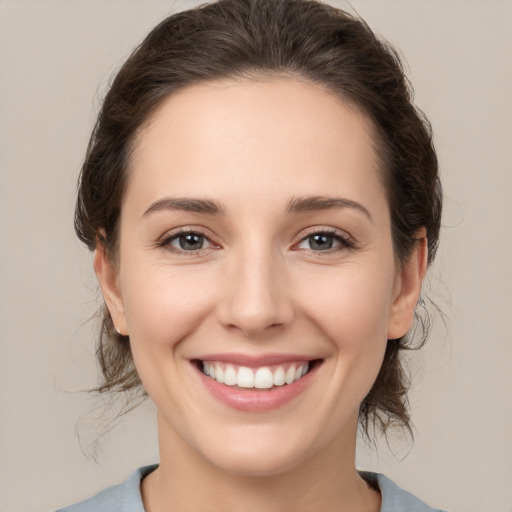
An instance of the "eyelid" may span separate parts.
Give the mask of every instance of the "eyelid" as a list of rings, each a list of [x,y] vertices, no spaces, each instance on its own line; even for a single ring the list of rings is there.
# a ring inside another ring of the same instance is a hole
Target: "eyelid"
[[[185,254],[190,256],[202,254],[203,252],[220,248],[220,244],[216,243],[213,238],[206,229],[200,226],[195,226],[194,225],[177,227],[165,232],[156,242],[155,246],[176,254]],[[302,250],[317,254],[327,254],[345,249],[353,249],[357,248],[356,243],[352,237],[344,231],[331,227],[314,226],[303,230],[299,235],[299,240],[292,245],[291,250]],[[301,249],[297,246],[315,234],[321,234],[334,237],[340,244],[334,248],[318,251],[310,249]],[[206,239],[211,246],[195,250],[184,250],[171,246],[170,242],[176,239],[180,236],[188,234],[196,234],[200,235]]]
[[[344,231],[330,227],[325,228],[316,226],[303,231],[300,235],[299,241],[293,245],[292,250],[303,250],[317,254],[327,254],[345,249],[356,249],[356,244],[352,237]],[[312,236],[317,234],[321,234],[334,237],[339,243],[339,246],[321,251],[315,251],[311,249],[299,249],[298,245],[305,241]]]
[[[155,244],[158,248],[162,248],[174,254],[184,254],[191,256],[202,254],[204,251],[208,251],[214,248],[218,248],[220,245],[214,242],[211,235],[208,234],[204,228],[197,226],[181,226],[165,232],[161,237],[159,237]],[[203,248],[196,250],[184,250],[170,245],[172,241],[178,239],[181,235],[196,234],[200,235],[206,239],[210,245],[209,247]]]

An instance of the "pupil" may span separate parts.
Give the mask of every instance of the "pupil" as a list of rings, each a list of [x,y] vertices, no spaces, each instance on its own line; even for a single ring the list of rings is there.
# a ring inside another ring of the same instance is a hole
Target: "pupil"
[[[322,234],[318,234],[311,237],[310,245],[312,249],[317,249],[324,250],[332,248],[333,244],[333,238],[329,235]]]
[[[202,236],[197,234],[186,234],[188,235],[181,236],[179,240],[180,245],[181,249],[187,250],[200,249],[202,248],[203,242]]]

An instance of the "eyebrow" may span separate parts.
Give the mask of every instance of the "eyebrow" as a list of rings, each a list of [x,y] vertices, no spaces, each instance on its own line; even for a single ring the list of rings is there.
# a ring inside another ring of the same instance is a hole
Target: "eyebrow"
[[[305,197],[295,197],[290,199],[287,204],[286,213],[293,214],[341,208],[351,208],[362,212],[373,223],[373,219],[370,213],[364,206],[357,202],[349,199],[337,197],[313,196],[307,196]],[[167,210],[178,210],[219,216],[225,214],[225,210],[222,205],[212,200],[196,198],[171,198],[167,197],[156,201],[144,212],[143,216],[147,216],[151,213]]]
[[[214,201],[206,199],[192,198],[163,198],[155,202],[144,212],[143,216],[146,216],[151,213],[166,210],[179,210],[198,213],[203,213],[213,215],[224,215],[225,213],[224,208]]]
[[[311,211],[328,210],[338,208],[350,208],[355,209],[361,212],[373,223],[373,219],[369,211],[361,204],[355,201],[349,199],[337,197],[311,196],[303,197],[293,198],[288,202],[286,210],[287,213],[301,213]]]

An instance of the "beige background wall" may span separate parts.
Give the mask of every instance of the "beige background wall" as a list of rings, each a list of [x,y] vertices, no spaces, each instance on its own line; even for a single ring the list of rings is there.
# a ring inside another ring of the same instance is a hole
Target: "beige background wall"
[[[75,181],[100,98],[112,73],[144,34],[172,9],[195,4],[191,1],[134,0],[0,0],[0,402],[0,512],[47,511],[87,496],[101,488],[125,478],[135,467],[157,460],[153,407],[148,403],[127,417],[115,431],[104,437],[98,464],[83,455],[74,427],[78,417],[93,419],[81,427],[84,450],[102,421],[94,422],[93,402],[79,390],[95,384],[92,322],[85,323],[98,304],[90,257],[74,238],[72,223]],[[395,442],[393,457],[383,443],[377,454],[361,449],[360,466],[384,472],[431,503],[454,511],[477,512],[512,512],[512,82],[512,1],[500,0],[353,0],[352,5],[373,27],[400,48],[408,61],[419,104],[429,115],[434,126],[446,190],[446,210],[440,255],[431,280],[434,294],[448,316],[448,334],[439,323],[423,356],[413,359],[417,385],[411,399],[416,428],[416,443],[406,458],[407,447]],[[451,305],[443,303],[451,294]]]

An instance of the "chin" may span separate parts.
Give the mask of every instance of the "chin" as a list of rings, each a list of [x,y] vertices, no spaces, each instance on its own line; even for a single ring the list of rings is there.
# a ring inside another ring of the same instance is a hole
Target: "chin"
[[[270,451],[267,453],[243,450],[230,450],[230,453],[225,453],[220,456],[213,455],[209,461],[222,471],[233,475],[251,477],[268,477],[278,475],[286,472],[297,466],[300,462],[296,453],[282,453],[274,451]]]
[[[311,443],[305,436],[295,435],[290,436],[290,433],[275,432],[275,427],[263,428],[251,429],[245,432],[236,434],[232,432],[224,438],[230,440],[225,444],[219,440],[197,447],[199,452],[213,465],[227,473],[242,476],[249,476],[266,477],[284,473],[300,465],[307,457]]]

